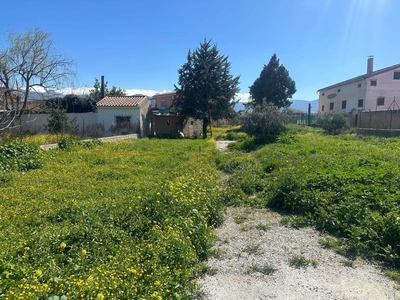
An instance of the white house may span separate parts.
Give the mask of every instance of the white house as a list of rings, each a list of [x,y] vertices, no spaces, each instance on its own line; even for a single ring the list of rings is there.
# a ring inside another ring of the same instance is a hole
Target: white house
[[[107,96],[97,102],[98,122],[102,123],[104,127],[104,136],[133,133],[139,133],[142,137],[147,135],[148,122],[147,120],[148,106],[148,97],[143,95],[137,95],[135,96]]]
[[[324,113],[332,111],[350,111],[354,109],[369,110],[377,110],[400,109],[400,64],[395,65],[375,71],[373,71],[373,57],[369,57],[367,63],[367,73],[327,87],[318,90],[319,96],[319,112]]]

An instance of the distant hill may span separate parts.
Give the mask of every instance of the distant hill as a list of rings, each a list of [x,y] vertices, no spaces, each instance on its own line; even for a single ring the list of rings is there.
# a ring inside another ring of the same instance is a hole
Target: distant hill
[[[306,100],[291,100],[292,104],[291,104],[290,108],[301,111],[308,112],[308,104],[311,104],[311,112],[316,112],[318,109],[318,102],[319,100],[308,101]],[[240,111],[245,109],[244,107],[244,103],[242,102],[238,102],[235,106],[235,111]]]
[[[308,105],[311,104],[311,112],[315,112],[318,111],[318,107],[319,99],[311,101],[303,100],[291,100],[291,102],[293,102],[290,107],[290,108],[306,112],[308,112]]]

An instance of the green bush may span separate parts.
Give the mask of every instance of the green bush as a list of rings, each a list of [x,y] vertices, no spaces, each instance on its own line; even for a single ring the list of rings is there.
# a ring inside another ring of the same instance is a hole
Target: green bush
[[[338,112],[330,112],[323,114],[318,115],[317,118],[316,122],[317,126],[321,127],[327,134],[337,134],[345,131],[349,129],[350,127],[349,122],[349,118],[348,113],[340,111]]]
[[[255,106],[253,110],[248,112],[244,115],[243,120],[242,130],[249,135],[254,137],[258,142],[266,143],[270,142],[274,142],[281,133],[285,131],[285,122],[286,124],[288,119],[285,112],[280,110],[275,106],[271,104],[265,103],[263,105],[259,105]]]

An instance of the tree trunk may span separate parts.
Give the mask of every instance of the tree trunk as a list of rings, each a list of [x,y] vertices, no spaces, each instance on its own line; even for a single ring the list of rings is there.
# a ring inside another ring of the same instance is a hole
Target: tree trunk
[[[208,120],[209,119],[205,118],[203,120],[203,138],[207,138],[207,130]]]

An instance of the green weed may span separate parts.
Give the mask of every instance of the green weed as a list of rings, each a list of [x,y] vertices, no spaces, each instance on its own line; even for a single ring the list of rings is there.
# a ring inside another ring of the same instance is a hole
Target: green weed
[[[290,266],[298,269],[302,268],[306,268],[310,265],[316,268],[318,264],[316,260],[308,259],[305,258],[305,257],[297,255],[295,255],[289,260],[289,264]]]
[[[257,265],[253,265],[249,266],[246,270],[246,274],[249,274],[257,272],[266,275],[271,275],[273,274],[278,270],[274,268],[267,264],[261,266]]]

